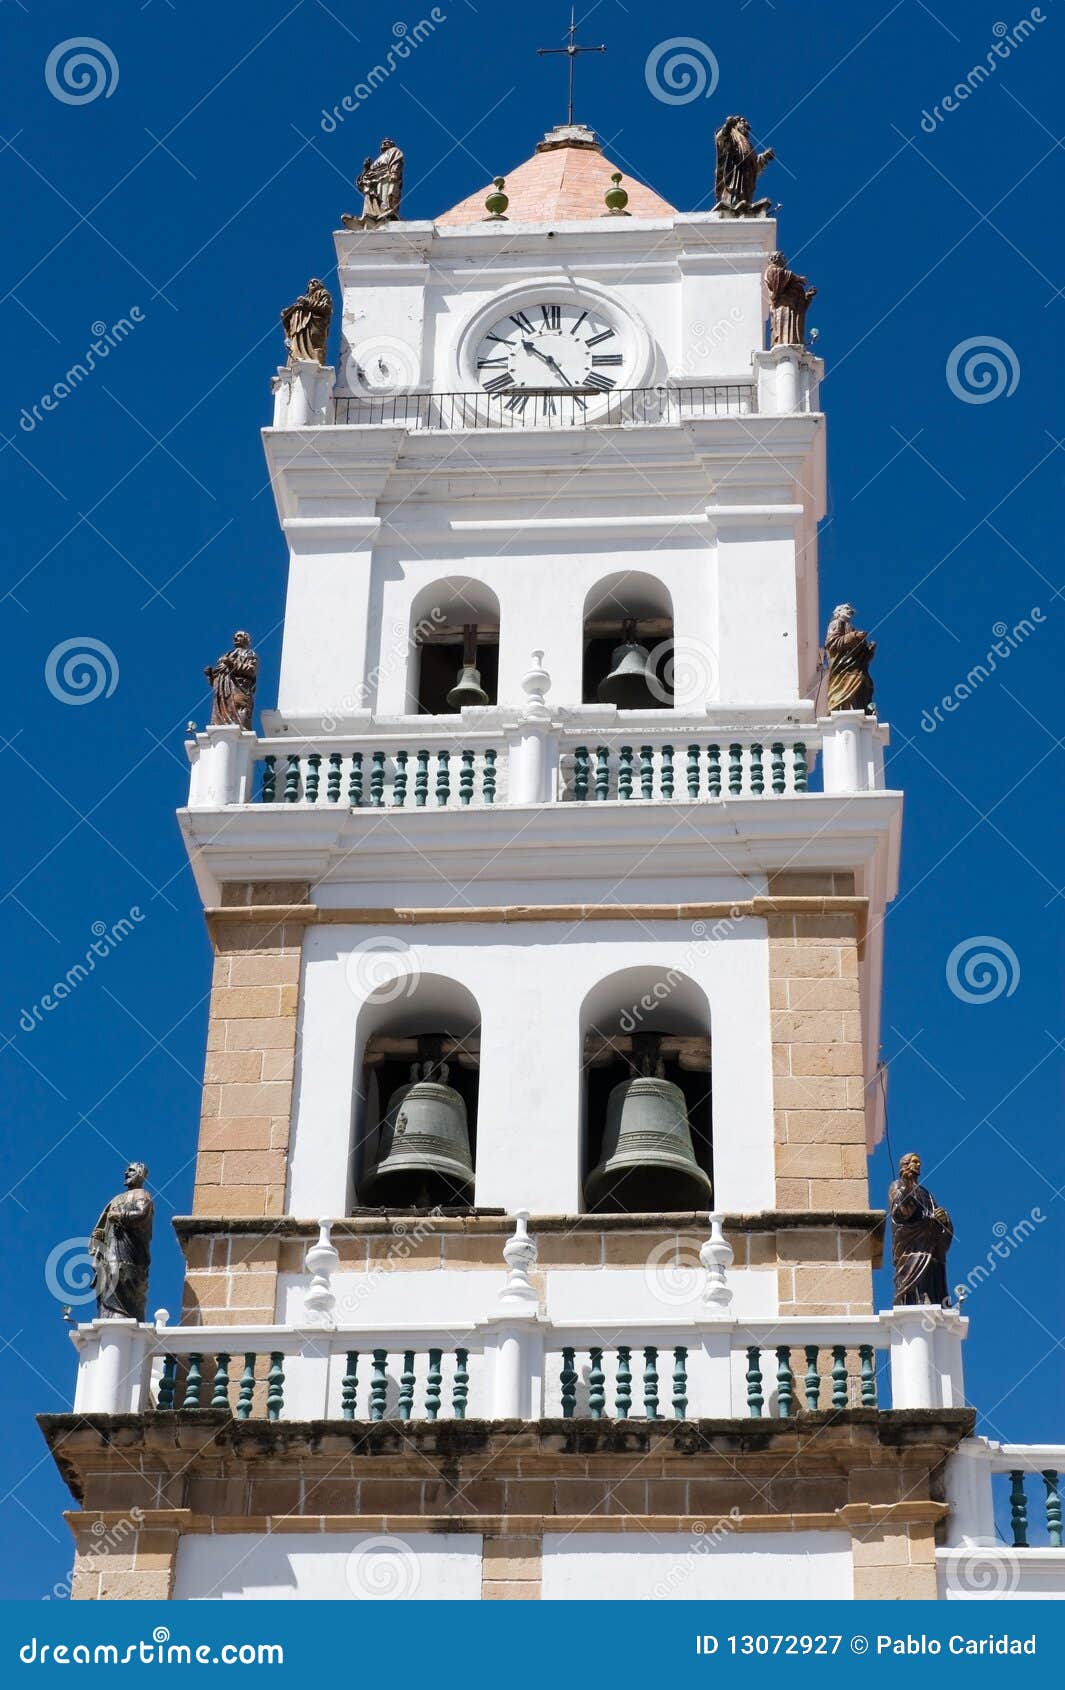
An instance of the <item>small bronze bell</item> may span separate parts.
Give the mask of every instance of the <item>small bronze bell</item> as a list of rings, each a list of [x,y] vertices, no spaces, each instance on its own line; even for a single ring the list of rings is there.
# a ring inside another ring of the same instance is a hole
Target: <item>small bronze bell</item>
[[[410,1082],[394,1091],[381,1127],[378,1160],[360,1192],[364,1201],[391,1207],[429,1208],[435,1205],[461,1205],[472,1200],[474,1175],[465,1104],[460,1094],[447,1083],[449,1068],[440,1065],[434,1080],[432,1062],[412,1066]]]
[[[585,1196],[587,1208],[623,1212],[668,1212],[707,1206],[712,1184],[695,1159],[682,1088],[665,1079],[661,1061],[657,1062],[657,1072],[634,1077],[617,1084],[609,1095],[600,1162],[587,1178]]]
[[[663,701],[656,698],[648,683],[649,654],[646,648],[636,641],[636,622],[630,618],[624,625],[623,642],[613,650],[611,671],[597,687],[597,697],[600,702],[616,705],[620,709],[645,709],[658,707]]]
[[[462,664],[456,683],[446,695],[446,702],[455,710],[475,706],[487,706],[491,702],[481,683],[481,674],[476,666],[477,650],[477,629],[475,625],[464,625],[463,657]]]

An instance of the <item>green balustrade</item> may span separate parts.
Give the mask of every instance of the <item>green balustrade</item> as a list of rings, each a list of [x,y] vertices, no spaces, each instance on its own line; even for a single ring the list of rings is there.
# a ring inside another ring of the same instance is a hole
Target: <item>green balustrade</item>
[[[255,1385],[256,1356],[254,1352],[246,1352],[244,1358],[244,1367],[239,1388],[236,1414],[238,1419],[247,1420],[252,1413]]]
[[[456,1348],[456,1369],[453,1380],[452,1399],[453,1417],[458,1420],[465,1419],[469,1393],[468,1372],[468,1351],[463,1348]]]
[[[762,1416],[764,1400],[759,1346],[753,1345],[747,1348],[747,1370],[746,1374],[748,1411],[751,1417],[758,1418]]]
[[[442,1390],[442,1349],[436,1348],[428,1351],[428,1367],[425,1400],[426,1418],[431,1421],[438,1419]]]
[[[793,760],[794,790],[798,793],[805,793],[808,789],[808,771],[807,748],[803,742],[797,742],[793,748]]]
[[[409,1421],[412,1415],[416,1378],[414,1368],[414,1351],[404,1352],[403,1369],[400,1376],[400,1388],[398,1402],[398,1412],[400,1420]]]
[[[349,806],[353,808],[361,807],[363,796],[363,760],[361,751],[352,753],[351,768],[349,773],[348,800]]]
[[[599,746],[596,750],[595,801],[606,801],[609,796],[609,747]]]
[[[406,799],[408,778],[407,774],[408,752],[404,750],[400,750],[395,753],[392,797],[394,806],[402,809],[405,805]]]
[[[356,1414],[357,1392],[357,1373],[359,1356],[359,1352],[347,1352],[346,1357],[345,1370],[341,1384],[341,1405],[342,1417],[347,1420],[353,1420]]]
[[[1043,1470],[1041,1475],[1043,1479],[1046,1492],[1046,1518],[1049,1547],[1061,1549],[1062,1545],[1062,1504],[1059,1486],[1059,1474],[1052,1470]]]
[[[742,765],[742,746],[738,743],[731,743],[729,749],[728,787],[730,795],[741,795],[743,776]]]
[[[833,1364],[832,1369],[832,1407],[838,1409],[846,1408],[848,1397],[848,1380],[846,1350],[844,1346],[833,1346],[832,1351]]]
[[[284,1355],[280,1352],[271,1352],[269,1369],[267,1376],[267,1392],[266,1396],[267,1418],[271,1421],[278,1421],[281,1415],[284,1399]]]
[[[577,1374],[574,1364],[575,1352],[573,1348],[564,1347],[562,1351],[562,1366],[560,1374],[562,1414],[564,1418],[571,1418],[575,1415]]]
[[[794,1378],[790,1362],[790,1346],[778,1346],[776,1350],[777,1364],[777,1410],[780,1417],[790,1417],[794,1409]]]
[[[650,800],[653,795],[654,778],[653,747],[649,745],[645,745],[640,748],[640,771],[641,797],[645,800]]]
[[[177,1363],[177,1357],[167,1354],[163,1359],[163,1365],[157,1392],[157,1409],[162,1410],[171,1410],[174,1406]]]
[[[574,801],[583,802],[587,801],[589,789],[590,767],[589,752],[587,746],[580,746],[575,749],[574,756],[574,778],[573,783]]]
[[[861,1403],[863,1407],[877,1407],[876,1365],[874,1348],[870,1345],[860,1345],[859,1350],[861,1385]]]
[[[774,794],[781,795],[785,790],[786,783],[785,774],[784,745],[780,742],[774,742],[771,747],[771,783]]]
[[[383,1349],[375,1349],[372,1354],[372,1367],[370,1393],[370,1421],[379,1421],[383,1419],[386,1410],[388,1384],[387,1369],[387,1351]]]
[[[286,770],[284,788],[284,802],[289,803],[294,803],[298,801],[300,792],[300,759],[298,754],[288,754],[286,761]]]
[[[721,776],[720,747],[716,744],[711,744],[707,749],[707,775],[708,795],[712,798],[719,798],[721,794]]]
[[[262,769],[261,802],[266,803],[274,803],[276,796],[276,756],[268,753],[263,759]]]
[[[200,1399],[202,1384],[202,1355],[198,1353],[191,1353],[188,1358],[188,1366],[185,1382],[185,1387],[182,1405],[183,1409],[195,1410],[201,1406]]]
[[[385,766],[386,753],[382,750],[375,750],[371,754],[370,793],[370,807],[382,807],[384,802]]]
[[[305,797],[308,802],[315,803],[318,797],[320,775],[321,755],[317,753],[310,753],[307,758],[307,773],[305,787]]]
[[[486,806],[490,806],[494,804],[496,793],[497,772],[496,767],[497,752],[490,748],[484,751],[482,782],[483,799]]]
[[[617,1364],[615,1376],[615,1409],[617,1418],[624,1419],[629,1416],[632,1401],[631,1378],[631,1349],[627,1346],[619,1346],[617,1353]]]
[[[459,795],[460,805],[465,807],[471,805],[474,789],[474,754],[472,750],[466,749],[461,752],[461,764],[459,780]]]
[[[592,1348],[590,1352],[589,1393],[589,1416],[594,1419],[602,1419],[604,1411],[606,1398],[605,1393],[605,1377],[602,1365],[603,1352],[601,1348]]]
[[[700,747],[696,744],[690,744],[687,749],[686,762],[686,774],[687,790],[689,799],[697,799],[699,794],[700,778],[699,760],[700,756]]]
[[[437,804],[441,807],[446,807],[450,797],[450,752],[444,748],[437,752],[437,765],[435,795]]]
[[[818,1362],[818,1346],[809,1344],[803,1349],[807,1366],[804,1382],[805,1406],[807,1411],[818,1411],[821,1383]]]
[[[658,1349],[653,1346],[645,1346],[644,1351],[644,1371],[643,1376],[644,1410],[647,1419],[654,1420],[659,1417],[658,1378]]]
[[[672,1387],[672,1403],[675,1419],[684,1420],[686,1416],[687,1400],[687,1382],[686,1365],[688,1352],[686,1346],[676,1346],[673,1351],[674,1361]]]
[[[429,750],[423,748],[416,751],[415,794],[415,807],[425,807],[427,802],[429,779]]]
[[[622,745],[619,750],[618,791],[619,798],[626,800],[631,799],[633,779],[633,747]]]
[[[1027,1534],[1028,1524],[1027,1502],[1023,1471],[1015,1470],[1010,1473],[1011,1484],[1010,1499],[1010,1508],[1013,1545],[1016,1549],[1029,1547]]]
[[[334,752],[329,755],[329,762],[326,791],[327,802],[334,804],[339,803],[342,780],[342,754]]]
[[[216,1354],[215,1360],[216,1364],[213,1382],[211,1404],[212,1409],[229,1410],[229,1373],[230,1355],[222,1352]]]
[[[674,793],[674,772],[673,768],[674,750],[673,745],[662,745],[661,750],[661,761],[660,784],[661,795],[664,800],[672,800]]]
[[[751,791],[753,795],[761,795],[764,791],[763,758],[763,746],[759,743],[752,743],[750,750],[750,777]]]

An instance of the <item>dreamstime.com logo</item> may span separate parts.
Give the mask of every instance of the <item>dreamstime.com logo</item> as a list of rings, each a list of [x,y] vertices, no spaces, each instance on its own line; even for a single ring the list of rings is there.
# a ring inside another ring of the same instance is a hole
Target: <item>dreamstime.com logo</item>
[[[1020,981],[1021,967],[1016,952],[1005,940],[991,935],[977,935],[963,940],[953,948],[947,960],[945,971],[948,986],[955,997],[967,1004],[989,1004],[1003,996],[1012,997]]]
[[[68,38],[52,48],[45,63],[44,79],[49,92],[61,103],[77,106],[89,104],[101,97],[111,98],[119,82],[119,66],[112,49],[101,40],[91,37]]]
[[[975,405],[987,404],[1004,395],[1009,398],[1016,391],[1020,378],[1020,363],[1015,351],[1006,341],[991,335],[981,334],[969,338],[957,344],[950,352],[946,366],[946,379],[951,392],[964,403]]]
[[[354,1598],[384,1600],[414,1598],[419,1587],[421,1570],[417,1557],[406,1542],[396,1537],[383,1535],[368,1538],[354,1548],[348,1558],[345,1570],[346,1582]]]
[[[107,644],[91,636],[77,636],[58,642],[47,655],[44,672],[47,686],[51,695],[63,704],[79,706],[90,704],[102,697],[110,698],[117,687],[120,672],[117,656]]]
[[[277,1643],[208,1643],[192,1644],[172,1642],[170,1628],[160,1625],[153,1629],[150,1640],[144,1639],[121,1646],[107,1642],[70,1644],[40,1641],[34,1636],[20,1647],[19,1660],[26,1665],[66,1665],[115,1666],[131,1664],[192,1665],[284,1665],[284,1647]]]
[[[699,39],[690,37],[675,37],[657,44],[648,55],[645,65],[645,81],[649,91],[659,102],[671,105],[685,105],[701,98],[709,98],[717,88],[720,75],[719,63],[712,49]]]

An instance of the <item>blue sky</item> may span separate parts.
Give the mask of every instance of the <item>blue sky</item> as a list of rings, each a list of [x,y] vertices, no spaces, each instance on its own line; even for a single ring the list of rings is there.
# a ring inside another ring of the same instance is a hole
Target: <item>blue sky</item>
[[[282,354],[277,314],[314,273],[333,276],[332,228],[357,201],[350,179],[384,132],[406,150],[406,215],[429,218],[526,158],[546,127],[565,116],[565,65],[533,51],[562,37],[566,7],[444,0],[441,23],[355,115],[327,134],[320,120],[429,9],[261,0],[256,5],[1,3],[8,81],[3,121],[5,369],[0,470],[5,479],[4,645],[9,702],[2,737],[7,810],[0,918],[8,959],[0,1008],[8,1128],[0,1151],[8,1296],[0,1361],[9,1463],[3,1486],[3,1594],[43,1597],[68,1571],[67,1497],[31,1416],[70,1405],[75,1359],[45,1273],[52,1248],[87,1232],[130,1155],[149,1161],[159,1210],[151,1306],[179,1307],[179,1259],[167,1221],[189,1209],[210,955],[173,813],[186,793],[184,727],[208,714],[203,673],[238,625],[252,629],[262,662],[260,699],[274,695],[286,566],[257,431],[270,417],[269,379]],[[738,110],[779,156],[765,189],[782,202],[782,244],[820,290],[810,317],[825,364],[831,499],[821,538],[822,612],[848,597],[880,643],[875,667],[880,713],[893,724],[890,781],[906,790],[902,892],[888,918],[884,1033],[894,1150],[921,1149],[933,1190],[955,1215],[954,1282],[1027,1217],[1032,1233],[971,1296],[967,1380],[988,1435],[1025,1442],[1062,1438],[1060,845],[1061,501],[1065,479],[1060,354],[1065,335],[1060,124],[1061,8],[918,0],[627,7],[607,0],[582,12],[581,38],[610,50],[577,66],[577,116],[597,128],[616,164],[685,209],[712,204],[714,126]],[[651,93],[644,68],[657,45],[681,36],[700,41],[719,69],[714,94],[671,105]],[[73,104],[51,92],[45,67],[54,46],[85,35],[106,43],[108,94]],[[48,656],[65,641],[88,638],[108,648],[106,683],[93,703],[65,704],[47,684]],[[31,409],[101,332],[125,317],[132,325],[97,371],[38,421]],[[967,1002],[947,984],[951,953],[986,935],[1005,970]],[[124,917],[131,929],[58,1011],[32,1017],[41,995]],[[1026,616],[1033,627],[952,714],[933,709]],[[992,52],[995,68],[949,111],[942,99]],[[1005,52],[1002,28],[1038,14],[1032,36]],[[991,360],[965,377],[967,341],[989,346]],[[891,1176],[884,1148],[871,1165],[875,1201]]]

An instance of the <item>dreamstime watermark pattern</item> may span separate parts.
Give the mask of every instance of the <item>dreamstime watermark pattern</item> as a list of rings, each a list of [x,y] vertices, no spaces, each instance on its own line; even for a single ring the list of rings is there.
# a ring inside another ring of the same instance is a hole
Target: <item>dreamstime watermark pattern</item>
[[[995,336],[980,334],[958,343],[950,352],[946,366],[946,379],[951,392],[964,403],[983,406],[1004,395],[1009,398],[1016,390],[1020,379],[1020,362],[1014,349],[1005,341]]]
[[[62,103],[75,106],[87,105],[101,97],[110,98],[116,90],[119,79],[119,66],[112,49],[103,41],[93,37],[74,37],[60,42],[49,52],[45,65],[44,77],[47,88],[54,98]]]
[[[991,628],[996,640],[983,659],[969,670],[964,680],[959,682],[930,709],[923,710],[920,723],[923,732],[932,735],[944,721],[942,712],[951,715],[987,680],[997,671],[999,661],[1005,661],[1047,618],[1040,607],[1033,606],[1027,617],[1022,618],[1011,628],[1003,621],[996,622]]]
[[[679,1560],[673,1563],[665,1577],[657,1582],[652,1591],[652,1596],[659,1599],[670,1597],[684,1584],[696,1569],[702,1557],[713,1552],[729,1539],[735,1530],[742,1515],[738,1504],[729,1509],[729,1516],[710,1529],[699,1519],[692,1523],[692,1537],[689,1548]]]
[[[984,62],[975,64],[963,79],[932,108],[923,110],[920,122],[920,128],[930,135],[985,82],[998,71],[1000,63],[1010,58],[1013,52],[1034,33],[1037,26],[1047,21],[1039,6],[1035,6],[1011,29],[1006,23],[999,21],[992,28],[996,39],[986,54]]]
[[[711,48],[700,39],[685,36],[671,38],[656,45],[648,55],[644,71],[646,86],[656,100],[669,105],[685,105],[701,98],[709,98],[717,88],[720,76],[719,62]]]
[[[136,905],[131,907],[129,913],[110,926],[100,919],[92,923],[93,941],[84,954],[84,960],[74,963],[29,1009],[21,1008],[18,1024],[21,1031],[31,1033],[41,1025],[45,1016],[54,1013],[96,969],[98,961],[106,959],[145,918],[144,912]]]
[[[438,1205],[408,1222],[404,1220],[392,1220],[390,1227],[391,1241],[386,1249],[383,1260],[377,1260],[368,1273],[360,1276],[353,1291],[346,1292],[337,1302],[337,1312],[347,1317],[357,1312],[374,1294],[397,1266],[408,1260],[420,1244],[433,1235],[436,1221],[441,1218],[441,1209]]]
[[[324,133],[333,135],[348,116],[356,113],[411,55],[413,51],[434,33],[435,29],[447,19],[447,14],[435,5],[427,16],[410,27],[401,19],[392,24],[393,43],[384,58],[384,62],[373,65],[362,80],[330,110],[323,108],[319,126]]]
[[[382,661],[369,671],[365,682],[361,683],[356,694],[346,696],[340,701],[336,711],[326,714],[321,720],[322,731],[333,734],[341,723],[357,712],[370,708],[381,680],[392,676],[409,663],[411,655],[430,633],[434,632],[447,622],[447,613],[440,607],[433,607],[427,616],[422,618],[410,629],[402,622],[393,622],[391,631],[396,643],[390,647]]]
[[[67,398],[96,370],[98,363],[109,357],[111,350],[121,344],[138,324],[146,319],[139,305],[130,306],[129,314],[108,326],[102,319],[91,323],[91,333],[95,337],[81,359],[74,363],[32,407],[23,407],[19,421],[22,432],[31,433]]]
[[[636,1001],[622,1012],[619,1022],[620,1032],[630,1034],[638,1030],[644,1019],[670,997],[677,987],[687,981],[687,970],[701,958],[709,955],[712,947],[733,932],[738,922],[743,919],[743,912],[734,906],[728,916],[720,918],[711,925],[699,919],[691,926],[691,940],[679,963],[675,964]]]
[[[345,963],[345,976],[348,988],[360,1001],[371,997],[376,1005],[385,1005],[413,995],[421,975],[421,963],[404,939],[386,934],[376,934],[354,946]]]
[[[992,1230],[995,1241],[988,1250],[983,1261],[974,1264],[963,1279],[954,1286],[954,1295],[959,1304],[997,1272],[1000,1264],[1008,1260],[1035,1232],[1048,1218],[1037,1205],[1032,1207],[1027,1216],[1023,1217],[1012,1226],[1001,1220],[994,1223]]]
[[[78,706],[90,704],[102,697],[110,697],[117,687],[120,671],[116,655],[107,644],[91,636],[75,636],[62,641],[52,648],[46,660],[44,673],[49,692],[61,703]]]
[[[1014,994],[1020,981],[1021,967],[1016,952],[1004,939],[988,935],[978,935],[964,939],[953,948],[947,960],[945,972],[948,985],[953,995],[964,1003],[984,1005],[994,1002],[1004,995],[1008,998]]]
[[[92,1540],[91,1555],[92,1569],[96,1571],[96,1566],[115,1550],[121,1548],[131,1536],[135,1537],[144,1519],[144,1511],[136,1506],[132,1506],[127,1515],[110,1523],[101,1519],[95,1520],[89,1529]],[[55,1583],[43,1599],[70,1600],[77,1568],[73,1566],[65,1580]]]

